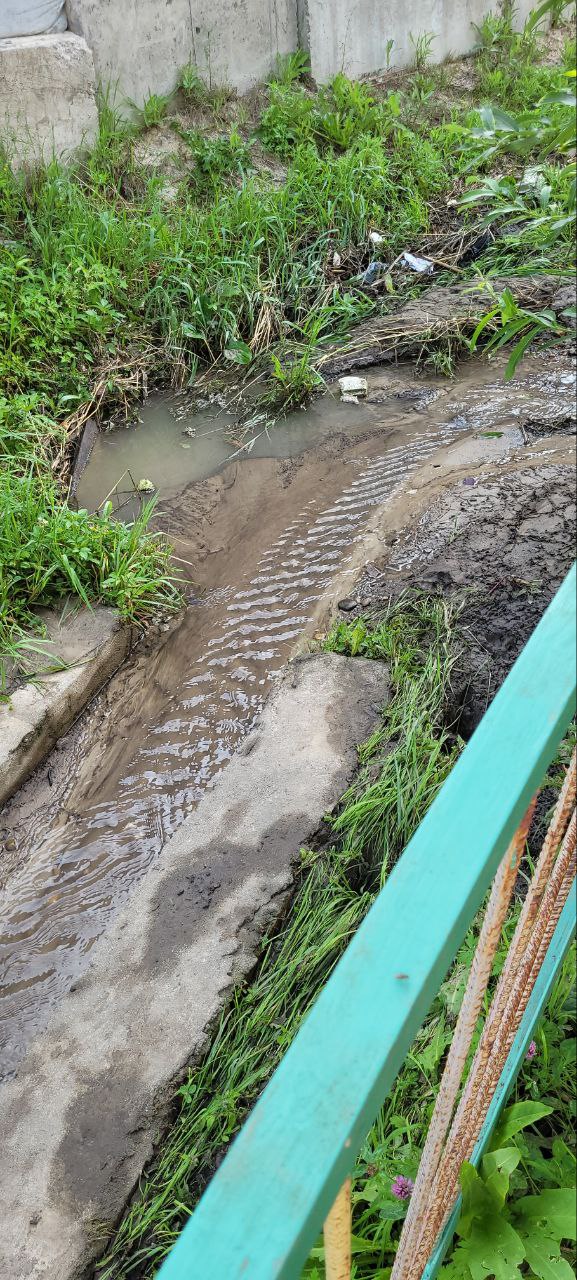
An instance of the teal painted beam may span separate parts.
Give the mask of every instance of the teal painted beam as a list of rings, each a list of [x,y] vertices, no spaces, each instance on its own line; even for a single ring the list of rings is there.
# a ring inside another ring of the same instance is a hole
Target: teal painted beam
[[[167,1280],[297,1280],[326,1213],[393,1081],[494,875],[500,859],[536,787],[540,783],[573,714],[575,703],[575,569],[571,570],[324,989],[158,1275]]]
[[[472,1163],[477,1166],[487,1148],[498,1118],[517,1077],[536,1026],[546,1006],[556,978],[575,933],[577,910],[577,902],[574,885],[561,915],[513,1044],[471,1159]],[[423,1273],[422,1280],[434,1280],[441,1266],[452,1240],[460,1212],[459,1200]]]

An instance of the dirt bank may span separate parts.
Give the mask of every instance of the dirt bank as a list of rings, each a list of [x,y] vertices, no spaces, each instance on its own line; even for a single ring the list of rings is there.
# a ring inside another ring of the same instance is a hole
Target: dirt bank
[[[355,590],[356,607],[350,612],[378,618],[390,598],[410,589],[460,597],[463,606],[460,622],[465,649],[460,666],[460,678],[455,689],[455,706],[462,706],[458,727],[465,737],[472,732],[571,566],[575,552],[575,470],[572,462],[546,465],[547,458],[534,458],[527,449],[504,470],[485,466],[475,474],[459,476],[449,488],[437,496],[415,524],[399,534],[391,550],[375,564],[367,565]]]

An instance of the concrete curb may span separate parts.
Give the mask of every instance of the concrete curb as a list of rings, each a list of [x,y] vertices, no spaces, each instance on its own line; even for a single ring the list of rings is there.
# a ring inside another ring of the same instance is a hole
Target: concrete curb
[[[8,703],[0,705],[0,805],[4,804],[47,755],[59,737],[64,733],[86,704],[123,661],[132,644],[133,630],[128,624],[121,622],[115,610],[100,607],[93,610],[81,609],[63,630],[62,644],[52,633],[55,652],[74,664],[65,670],[41,677],[37,683],[24,685],[13,693]]]
[[[326,812],[336,805],[357,768],[356,745],[371,733],[388,693],[387,673],[380,663],[325,654],[292,663],[277,683],[252,734],[174,837],[93,952],[92,966],[58,1007],[49,1029],[35,1040],[17,1076],[0,1090],[0,1200],[5,1209],[0,1251],[0,1274],[14,1280],[77,1280],[96,1253],[94,1223],[114,1226],[167,1120],[176,1082],[206,1047],[211,1030],[234,985],[254,965],[260,936],[279,916],[291,892],[294,862]]]

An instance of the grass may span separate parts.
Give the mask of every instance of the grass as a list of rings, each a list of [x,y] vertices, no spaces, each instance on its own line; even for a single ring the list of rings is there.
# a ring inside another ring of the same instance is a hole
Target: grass
[[[12,670],[27,678],[42,666],[44,627],[36,610],[57,605],[69,594],[88,606],[95,600],[116,607],[124,618],[139,622],[162,608],[177,608],[180,599],[174,574],[169,565],[170,550],[164,537],[148,530],[155,503],[145,504],[138,519],[128,526],[112,519],[112,504],[107,504],[98,516],[72,509],[62,498],[62,488],[55,475],[55,466],[61,459],[67,443],[66,428],[43,409],[41,397],[29,392],[12,397],[0,396],[0,688],[0,697],[6,697],[8,671]]]
[[[286,919],[275,936],[264,939],[255,975],[235,993],[216,1030],[206,1057],[191,1069],[176,1098],[176,1114],[157,1159],[145,1177],[97,1271],[99,1280],[150,1280],[255,1101],[369,907],[382,882],[442,784],[463,746],[446,725],[452,670],[459,654],[458,610],[438,598],[403,597],[372,630],[363,620],[336,625],[325,648],[387,661],[393,694],[377,731],[361,750],[359,774],[312,850],[303,851],[296,892]],[[406,1207],[392,1196],[391,1185],[396,1176],[414,1177],[447,1048],[461,1002],[478,932],[473,924],[414,1044],[390,1095],[367,1136],[356,1166],[353,1185],[355,1253],[354,1280],[386,1280]],[[575,1015],[574,989],[575,957],[572,951],[559,977],[537,1035],[538,1055],[523,1070],[516,1092],[517,1099],[538,1099],[553,1108],[551,1114],[517,1140],[522,1149],[521,1175],[532,1188],[542,1185],[539,1163],[558,1141],[571,1148],[572,1104],[570,1034]],[[308,1280],[324,1280],[322,1244],[319,1240],[305,1271]],[[561,785],[562,771],[555,765],[549,773],[553,788]],[[518,905],[507,922],[506,937],[512,936]],[[506,951],[504,940],[494,969],[496,977]]]
[[[79,425],[92,410],[102,417],[130,410],[146,383],[190,384],[198,369],[236,351],[258,358],[263,398],[278,413],[301,405],[322,383],[315,368],[321,347],[370,314],[390,310],[402,295],[417,293],[424,285],[411,276],[385,296],[360,288],[355,278],[372,260],[369,232],[377,227],[384,237],[381,253],[390,262],[407,246],[418,253],[420,241],[446,217],[446,196],[464,195],[494,166],[506,165],[523,226],[510,229],[501,194],[496,198],[503,231],[468,274],[568,268],[571,252],[574,183],[559,149],[571,118],[570,104],[560,102],[534,114],[535,97],[567,86],[564,68],[538,67],[538,24],[531,19],[518,36],[508,16],[486,20],[480,32],[475,96],[451,105],[449,70],[429,68],[430,37],[414,37],[416,70],[395,92],[351,82],[342,74],[315,93],[309,88],[307,59],[299,52],[279,60],[262,109],[252,124],[223,129],[234,108],[229,92],[204,83],[193,65],[182,68],[178,101],[194,118],[189,128],[166,96],[150,95],[135,124],[120,121],[106,98],[100,104],[100,135],[93,150],[67,169],[54,162],[41,169],[12,174],[7,157],[0,161],[0,384],[0,439],[7,518],[2,538],[0,652],[12,655],[39,602],[36,577],[9,572],[9,560],[22,558],[20,543],[11,544],[20,511],[45,509],[46,549],[53,546],[57,503],[66,507],[66,474]],[[105,514],[99,522],[86,515],[57,522],[71,573],[50,572],[41,598],[56,604],[61,590],[144,612],[174,601],[165,545],[149,536],[142,521],[134,528],[130,549]],[[180,168],[175,191],[168,200],[164,179],[141,162],[138,130],[160,126],[180,134]],[[74,547],[81,524],[92,549],[114,541],[126,581],[120,593],[104,566],[88,577]],[[518,135],[496,124],[490,139],[478,137],[479,115],[472,109],[488,93],[493,103],[522,107]],[[518,192],[520,166],[537,156],[551,200],[543,214],[530,194]],[[287,165],[281,183],[267,164],[256,166],[257,146]],[[470,225],[492,212],[492,199],[462,206]],[[430,356],[441,370],[452,368],[453,358],[430,341]],[[214,124],[209,133],[198,128],[198,112]],[[336,274],[331,266],[336,252],[344,267]]]

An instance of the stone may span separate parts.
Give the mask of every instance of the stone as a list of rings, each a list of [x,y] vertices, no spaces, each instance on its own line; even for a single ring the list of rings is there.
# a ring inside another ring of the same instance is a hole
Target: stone
[[[338,379],[339,387],[343,397],[347,396],[366,396],[368,391],[368,384],[366,379],[358,376],[345,376]]]
[[[64,158],[83,146],[89,146],[95,141],[98,131],[95,70],[92,54],[83,38],[68,32],[60,34],[7,38],[0,41],[0,137],[5,144],[12,162],[18,165],[34,165],[55,155]]]

